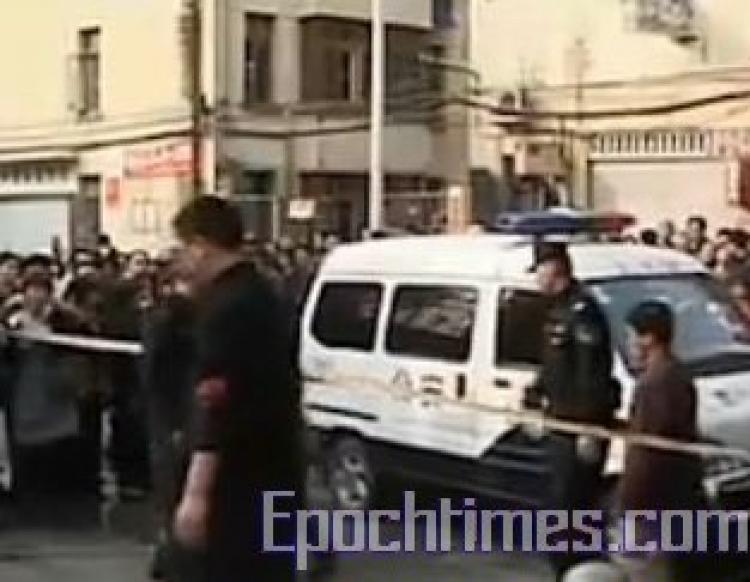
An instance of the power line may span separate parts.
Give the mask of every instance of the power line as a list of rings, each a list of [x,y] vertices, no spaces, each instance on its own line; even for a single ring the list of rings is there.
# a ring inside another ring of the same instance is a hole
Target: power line
[[[750,99],[750,90],[727,92],[694,99],[651,106],[628,108],[590,110],[586,111],[521,109],[497,106],[462,97],[454,97],[447,100],[448,104],[453,103],[476,109],[482,109],[498,116],[513,117],[528,119],[574,120],[649,116],[666,115],[682,111],[699,108],[721,103]]]
[[[398,122],[397,115],[433,112],[453,106],[459,106],[474,110],[485,111],[498,117],[511,117],[527,121],[538,120],[587,120],[612,118],[660,116],[722,103],[750,100],[750,89],[716,94],[694,99],[641,107],[574,111],[568,110],[519,109],[499,106],[477,100],[474,96],[456,95],[436,97],[434,93],[417,93],[408,98],[389,100],[390,113],[387,117],[390,124]],[[273,138],[288,137],[306,137],[366,131],[371,127],[368,119],[344,125],[295,130],[270,130],[258,128],[222,128],[231,133]],[[145,129],[152,125],[188,121],[187,116],[179,116],[152,123],[144,122],[122,124],[115,127],[102,128],[103,132],[133,129]],[[16,136],[13,141],[30,142],[60,137],[60,131],[30,136]],[[69,137],[78,141],[103,141],[101,135]],[[231,122],[245,121],[239,116],[224,113],[223,120]],[[298,112],[299,115],[313,115],[313,112]],[[9,147],[2,150],[13,151],[20,148]],[[432,118],[425,121],[417,120],[426,123],[434,122]],[[218,115],[218,123],[222,124],[222,116]],[[496,125],[504,125],[503,121],[495,121]],[[400,120],[406,124],[410,120]]]

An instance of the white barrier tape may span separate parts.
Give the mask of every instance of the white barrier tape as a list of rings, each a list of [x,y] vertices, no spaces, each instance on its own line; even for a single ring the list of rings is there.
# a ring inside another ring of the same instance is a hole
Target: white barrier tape
[[[18,332],[8,332],[8,337],[28,342],[69,348],[82,351],[135,356],[143,355],[144,351],[142,344],[135,342],[129,342],[61,334],[39,333],[22,331]]]
[[[714,457],[719,456],[740,458],[750,462],[750,451],[736,448],[708,444],[687,442],[641,433],[634,433],[623,430],[614,430],[591,424],[555,419],[533,411],[522,411],[454,400],[443,396],[417,394],[416,397],[450,405],[458,405],[480,412],[488,413],[520,424],[531,425],[543,430],[552,430],[569,434],[611,440],[621,440],[628,446],[636,445],[665,451],[692,454],[704,457]],[[8,332],[9,337],[26,341],[93,352],[137,356],[144,355],[144,349],[141,343],[110,340],[61,334],[42,334],[26,332]],[[374,383],[387,394],[394,390],[391,385],[368,378],[370,385]],[[346,383],[326,383],[326,387],[335,387],[350,392],[354,384]]]
[[[454,406],[460,406],[467,409],[490,414],[502,419],[522,425],[532,426],[541,431],[549,430],[574,435],[592,437],[611,441],[620,440],[627,446],[640,446],[670,452],[685,453],[705,457],[732,457],[746,460],[750,465],[750,451],[734,447],[683,441],[642,433],[636,433],[625,430],[615,430],[592,424],[555,419],[532,410],[516,410],[451,399],[444,396],[422,394],[417,392],[413,394],[415,399]],[[355,384],[324,383],[317,380],[314,382],[350,393]],[[368,378],[368,383],[372,386],[375,381],[386,394],[393,393],[393,386]]]

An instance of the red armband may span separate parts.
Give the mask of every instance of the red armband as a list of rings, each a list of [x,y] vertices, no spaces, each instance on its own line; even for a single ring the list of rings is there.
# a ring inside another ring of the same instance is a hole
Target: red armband
[[[212,410],[225,408],[228,404],[229,398],[229,388],[228,383],[224,378],[209,378],[205,379],[198,384],[197,391],[197,397],[201,406]]]

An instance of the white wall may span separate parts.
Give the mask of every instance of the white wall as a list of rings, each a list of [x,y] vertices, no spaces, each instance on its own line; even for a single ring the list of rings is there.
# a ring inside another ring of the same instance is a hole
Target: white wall
[[[472,0],[472,63],[481,72],[487,86],[497,88],[517,86],[522,78],[546,84],[568,83],[574,80],[570,50],[578,37],[582,38],[589,50],[589,66],[584,78],[589,81],[634,79],[646,75],[665,74],[706,65],[745,64],[750,53],[750,36],[746,31],[746,23],[750,13],[750,3],[745,0],[696,0],[708,37],[708,63],[702,63],[699,50],[681,47],[665,36],[632,31],[626,26],[624,4],[618,0],[525,0],[522,4],[515,0]]]
[[[177,0],[24,0],[7,7],[0,23],[0,71],[5,89],[0,92],[0,126],[47,123],[52,124],[74,119],[68,107],[72,96],[70,59],[78,51],[78,29],[99,26],[102,31],[102,113],[108,118],[125,118],[134,113],[165,111],[182,106],[180,53],[177,20],[181,2]]]
[[[149,178],[131,178],[125,173],[126,159],[131,152],[152,152],[161,147],[173,144],[182,144],[189,150],[189,141],[185,138],[170,138],[131,144],[100,148],[81,154],[79,172],[101,176],[103,192],[102,203],[102,230],[111,236],[118,247],[127,250],[142,248],[155,252],[173,243],[171,221],[183,203],[188,199],[192,186],[190,176],[169,176]],[[116,203],[112,204],[106,199],[108,180],[118,180],[120,195]]]
[[[471,64],[482,76],[483,84],[494,96],[526,84],[540,109],[571,110],[577,106],[574,85],[577,81],[574,53],[577,38],[584,42],[587,63],[582,72],[584,109],[617,109],[668,104],[747,88],[746,75],[720,75],[718,71],[727,66],[750,66],[750,38],[746,24],[750,18],[750,3],[746,0],[694,0],[698,11],[697,24],[706,41],[705,52],[699,44],[683,47],[664,34],[636,32],[626,17],[627,1],[613,0],[472,0]],[[597,195],[596,203],[604,208],[619,207],[626,210],[631,203],[638,213],[656,220],[669,215],[681,216],[690,211],[701,211],[733,225],[748,215],[727,202],[728,180],[717,186],[716,168],[691,174],[686,167],[660,163],[647,167],[624,164],[607,166],[591,186]],[[584,133],[632,128],[714,127],[748,128],[750,113],[737,101],[719,105],[677,112],[669,115],[610,117],[567,125]],[[473,167],[487,167],[499,173],[501,153],[512,153],[514,138],[507,139],[491,125],[492,118],[477,112],[472,118],[471,161]],[[587,154],[582,147],[576,159],[576,198],[584,200]],[[537,123],[553,130],[560,128],[555,120]],[[655,82],[643,83],[644,77],[661,79]]]
[[[638,218],[640,227],[654,226],[664,219],[670,219],[682,225],[690,215],[699,214],[707,217],[712,229],[726,226],[731,227],[748,225],[748,213],[729,203],[731,173],[730,164],[724,161],[685,161],[622,162],[597,162],[592,164],[592,183],[596,207],[602,210],[614,210],[632,213]]]

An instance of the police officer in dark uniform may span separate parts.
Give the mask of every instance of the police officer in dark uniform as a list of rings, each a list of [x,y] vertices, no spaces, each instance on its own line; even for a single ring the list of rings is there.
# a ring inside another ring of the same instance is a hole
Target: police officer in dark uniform
[[[535,269],[541,291],[550,300],[544,332],[543,364],[539,379],[527,396],[527,405],[541,408],[552,418],[611,427],[619,402],[619,386],[612,376],[612,350],[610,332],[605,316],[596,302],[573,276],[573,266],[565,243],[543,242],[535,247]],[[549,436],[549,450],[553,476],[549,507],[553,510],[583,510],[592,508],[602,492],[602,474],[608,443],[584,436],[553,432]],[[590,557],[572,552],[572,539],[579,539],[579,533],[570,528],[563,534],[570,551],[551,555],[552,564],[559,579],[572,566]],[[586,537],[581,542],[590,544]]]

